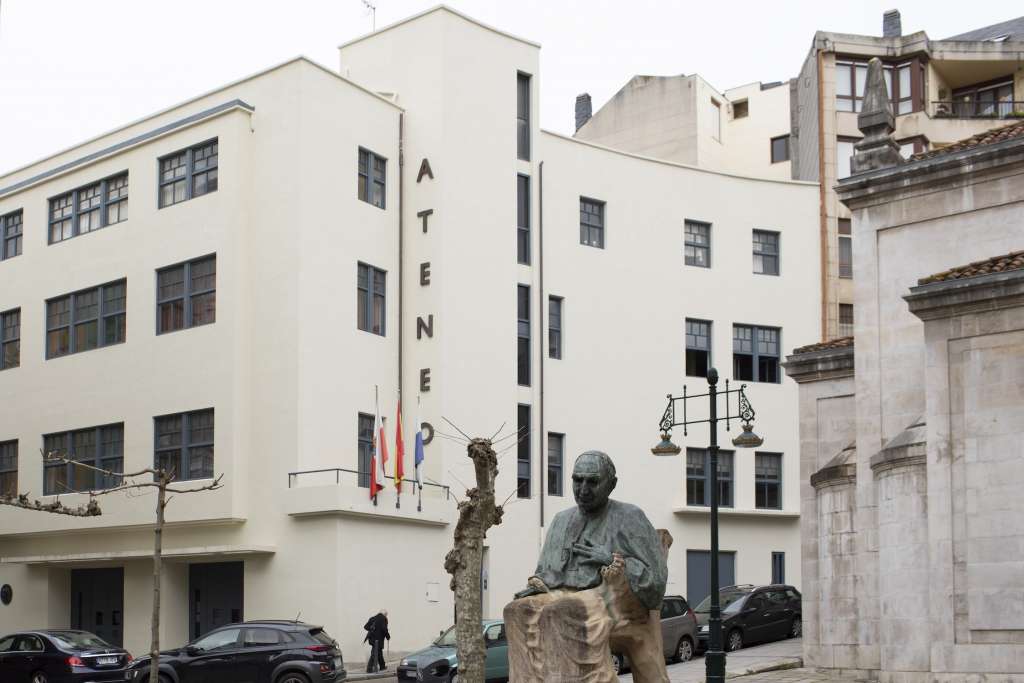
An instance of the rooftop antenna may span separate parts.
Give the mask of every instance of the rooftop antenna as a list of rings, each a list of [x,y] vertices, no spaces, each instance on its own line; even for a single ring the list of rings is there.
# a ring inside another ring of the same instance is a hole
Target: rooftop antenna
[[[364,5],[370,12],[372,16],[372,30],[375,31],[376,30],[375,25],[376,10],[376,6],[367,0],[360,0]]]

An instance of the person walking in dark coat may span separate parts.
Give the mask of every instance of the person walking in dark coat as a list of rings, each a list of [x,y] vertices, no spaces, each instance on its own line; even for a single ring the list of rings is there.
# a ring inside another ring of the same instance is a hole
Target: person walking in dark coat
[[[366,670],[369,673],[386,670],[386,666],[383,651],[385,639],[390,640],[390,635],[388,627],[387,611],[382,609],[379,613],[371,617],[363,627],[368,632],[363,640],[371,645],[371,651]]]

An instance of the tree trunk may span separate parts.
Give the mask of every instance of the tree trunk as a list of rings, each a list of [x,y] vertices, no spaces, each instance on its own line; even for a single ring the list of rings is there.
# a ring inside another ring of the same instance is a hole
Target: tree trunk
[[[473,439],[467,447],[468,456],[473,460],[477,487],[467,491],[467,499],[458,504],[459,517],[454,536],[454,547],[445,558],[445,570],[452,575],[451,588],[454,592],[456,612],[456,634],[460,683],[484,683],[486,651],[482,630],[481,582],[483,543],[487,531],[492,525],[500,524],[503,512],[501,507],[495,505],[495,479],[497,472],[497,457],[488,439]]]
[[[162,555],[162,534],[164,523],[164,514],[166,503],[166,478],[160,472],[160,485],[158,491],[156,513],[156,523],[154,531],[153,580],[153,602],[151,622],[150,672],[149,683],[159,683],[159,639]]]

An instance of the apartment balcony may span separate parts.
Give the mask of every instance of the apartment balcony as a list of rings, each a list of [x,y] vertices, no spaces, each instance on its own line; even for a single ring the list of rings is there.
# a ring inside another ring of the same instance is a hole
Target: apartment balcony
[[[989,120],[1012,119],[1024,119],[1024,101],[934,101],[929,104],[929,113],[932,118],[943,119],[985,119]]]

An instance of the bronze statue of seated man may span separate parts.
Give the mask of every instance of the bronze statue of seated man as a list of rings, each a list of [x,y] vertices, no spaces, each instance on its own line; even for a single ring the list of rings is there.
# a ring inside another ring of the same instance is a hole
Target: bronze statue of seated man
[[[668,683],[658,615],[667,580],[667,566],[661,539],[641,509],[609,498],[617,482],[614,464],[606,453],[588,450],[577,458],[571,479],[577,507],[560,512],[552,520],[534,576],[504,611],[509,648],[510,680],[519,683],[610,683],[616,680],[610,656],[611,645],[629,657],[637,683]]]

